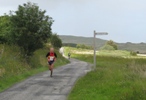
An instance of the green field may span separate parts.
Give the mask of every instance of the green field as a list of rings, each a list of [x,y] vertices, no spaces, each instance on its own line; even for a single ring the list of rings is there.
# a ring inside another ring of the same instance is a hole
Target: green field
[[[131,58],[126,58],[114,56],[98,55],[97,58],[97,63],[96,70],[88,73],[86,76],[78,80],[78,81],[71,92],[68,98],[68,100],[146,100],[146,59],[144,58],[135,58],[137,57]],[[78,54],[72,53],[72,57],[91,63],[93,63],[93,56],[89,54]],[[67,50],[66,50],[67,52],[69,51]]]
[[[20,51],[18,47],[17,46],[13,46],[3,45],[1,43],[0,48],[0,91],[2,91],[6,89],[15,83],[25,79],[35,74],[48,70],[48,68],[47,61],[45,56],[49,49],[46,47],[42,49],[37,50],[34,54],[29,60],[30,60],[29,63],[24,59],[20,53]],[[64,58],[60,55],[58,51],[56,51],[56,52],[58,56],[57,62],[55,64],[56,67],[69,63],[69,61]]]
[[[111,51],[105,50],[99,50],[101,51],[97,51],[96,54],[96,55],[101,56],[108,56],[112,57],[110,56],[115,57],[130,58],[146,58],[145,56],[132,56],[130,53],[130,51],[122,50],[109,50]],[[72,55],[73,58],[74,56],[74,54],[92,54],[93,56],[93,50],[83,49],[79,48],[79,49],[72,47],[64,47],[65,49],[65,54],[66,56],[69,51]]]

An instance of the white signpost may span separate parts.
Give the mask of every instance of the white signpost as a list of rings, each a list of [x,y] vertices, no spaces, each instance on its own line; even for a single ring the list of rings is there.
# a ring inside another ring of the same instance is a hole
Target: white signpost
[[[96,35],[108,35],[108,33],[106,32],[98,32],[94,31],[94,71],[96,68]]]

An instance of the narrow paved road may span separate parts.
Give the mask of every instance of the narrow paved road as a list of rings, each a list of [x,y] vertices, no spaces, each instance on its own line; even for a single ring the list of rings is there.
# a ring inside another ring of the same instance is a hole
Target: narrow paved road
[[[54,70],[54,74],[52,78],[49,77],[49,71],[41,73],[31,77],[28,79],[22,82],[17,84],[12,87],[1,93],[0,94],[0,100],[66,100],[67,96],[71,90],[76,80],[80,77],[86,74],[86,72],[90,70],[91,67],[90,66],[88,63],[80,61],[73,59],[72,59],[70,64],[60,67]]]

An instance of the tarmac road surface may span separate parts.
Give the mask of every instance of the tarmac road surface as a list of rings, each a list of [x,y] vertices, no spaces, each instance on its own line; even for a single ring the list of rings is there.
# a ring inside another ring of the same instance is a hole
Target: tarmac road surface
[[[54,69],[53,77],[51,79],[50,76],[50,72],[48,71],[38,74],[27,79],[17,84],[16,84],[10,88],[5,91],[1,93],[0,94],[0,100],[66,100],[67,97],[75,83],[78,78],[84,75],[89,71],[91,70],[91,65],[85,62],[73,59],[71,59],[71,63],[61,67]]]

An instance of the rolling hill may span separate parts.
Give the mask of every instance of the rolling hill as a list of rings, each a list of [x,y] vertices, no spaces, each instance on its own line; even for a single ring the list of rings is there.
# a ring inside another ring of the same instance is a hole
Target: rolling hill
[[[64,44],[69,44],[67,43],[72,44],[75,46],[77,44],[83,44],[93,46],[93,37],[88,37],[74,36],[65,35],[61,35],[59,36],[62,41]],[[139,51],[141,53],[146,53],[146,43],[134,43],[129,42],[125,43],[115,43],[118,45],[118,49],[122,50],[135,51],[135,52]],[[96,38],[96,45],[97,49],[98,49],[103,46],[106,42],[108,40],[104,40],[102,39]]]

